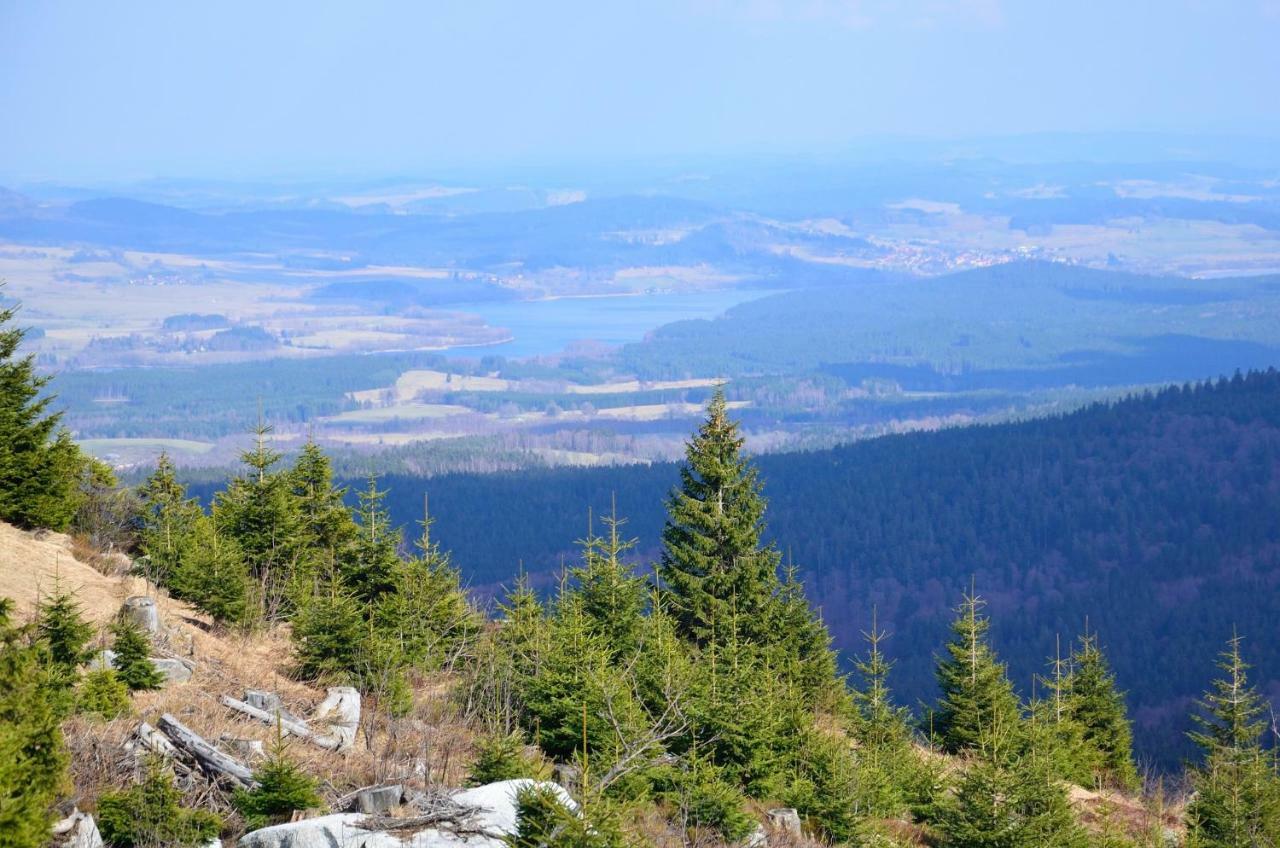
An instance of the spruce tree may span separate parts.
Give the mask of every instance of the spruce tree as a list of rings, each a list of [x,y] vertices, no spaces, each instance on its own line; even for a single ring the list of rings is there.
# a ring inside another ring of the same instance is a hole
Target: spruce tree
[[[359,493],[359,526],[355,539],[343,552],[339,562],[339,573],[346,587],[362,602],[372,604],[395,590],[401,563],[398,551],[402,540],[401,532],[390,525],[390,517],[383,505],[387,492],[378,488],[376,477],[370,476],[367,489]]]
[[[771,610],[773,641],[770,650],[773,664],[785,678],[802,692],[806,702],[812,706],[825,701],[828,705],[843,693],[844,686],[837,671],[835,653],[830,647],[831,637],[825,625],[808,602],[796,567],[788,562],[780,589]]]
[[[634,548],[638,540],[622,538],[620,531],[627,521],[616,516],[616,507],[610,516],[604,519],[607,535],[598,537],[590,527],[586,538],[579,542],[583,555],[583,564],[570,572],[578,584],[576,591],[589,627],[603,638],[615,657],[631,654],[636,647],[647,600],[647,587],[644,579],[636,576],[623,559],[626,553]]]
[[[283,740],[277,738],[267,759],[254,769],[253,778],[256,785],[249,789],[236,789],[232,796],[233,804],[243,817],[247,828],[253,830],[287,821],[292,813],[323,807],[325,803],[319,792],[318,781],[305,772],[299,765],[287,757]]]
[[[462,587],[460,574],[447,554],[431,538],[430,529],[433,522],[425,508],[421,535],[415,543],[419,555],[396,565],[393,590],[380,598],[373,611],[373,621],[379,633],[399,646],[407,663],[422,669],[436,669],[452,662],[466,646],[470,645],[480,630],[481,620]]]
[[[113,848],[153,848],[158,845],[170,848],[200,848],[218,836],[222,823],[220,817],[207,810],[182,807],[182,794],[175,784],[173,772],[159,760],[148,762],[144,778],[127,790],[104,793],[98,800],[97,820],[103,839]]]
[[[75,692],[75,709],[78,713],[92,715],[110,721],[129,712],[131,705],[128,688],[112,668],[96,668],[88,671],[83,675]]]
[[[1114,677],[1094,635],[1085,634],[1081,636],[1071,658],[1068,705],[1070,717],[1083,727],[1085,741],[1099,752],[1101,757],[1102,777],[1107,781],[1129,789],[1136,789],[1139,782],[1132,752],[1132,735],[1123,695],[1116,687]]]
[[[966,770],[953,796],[944,800],[937,825],[941,832],[943,848],[1084,848],[1089,844],[1086,835],[1076,822],[1062,786],[1057,783],[1044,765],[1031,760],[1003,763],[980,759],[972,762]]]
[[[473,787],[490,783],[521,778],[544,779],[549,775],[550,770],[546,762],[535,754],[531,754],[522,732],[516,731],[509,733],[497,733],[480,738],[476,743],[477,756],[471,766],[466,783]]]
[[[732,615],[740,618],[739,634],[754,641],[767,642],[781,634],[770,633],[770,611],[778,586],[777,570],[781,559],[776,549],[761,543],[765,505],[757,470],[741,455],[743,443],[736,423],[729,418],[724,393],[718,387],[708,406],[707,417],[686,447],[686,461],[680,472],[681,484],[668,498],[660,571],[670,612],[675,618],[684,637],[705,645],[714,639]]]
[[[117,676],[131,691],[159,689],[163,684],[165,678],[149,658],[151,645],[146,633],[128,618],[120,616],[111,624],[111,631],[114,637],[112,648],[116,655],[114,665]]]
[[[186,488],[178,481],[175,467],[164,451],[157,460],[156,468],[140,488],[139,493],[143,507],[141,526],[141,547],[148,561],[147,576],[159,584],[169,586],[173,575],[179,569],[182,553],[196,522],[203,514],[197,501],[187,497]]]
[[[45,527],[57,530],[67,529],[78,507],[81,471],[86,461],[66,430],[60,427],[60,414],[48,412],[52,397],[41,395],[50,378],[36,375],[34,354],[19,355],[26,330],[11,326],[17,309],[0,307],[0,519],[25,527]]]
[[[887,634],[878,629],[876,616],[873,611],[871,630],[863,633],[868,649],[855,663],[855,670],[862,681],[852,692],[854,711],[851,734],[858,745],[858,802],[864,812],[875,816],[890,817],[901,814],[918,771],[907,710],[894,704],[888,682],[892,665],[880,647]]]
[[[290,593],[298,579],[309,572],[312,558],[297,499],[292,490],[292,481],[287,473],[274,469],[282,455],[266,446],[271,427],[260,423],[255,432],[255,448],[240,455],[247,471],[233,480],[214,500],[213,514],[218,532],[236,543],[242,554],[255,587],[254,598],[260,615],[269,621],[284,618],[292,609]]]
[[[89,660],[93,654],[90,643],[94,635],[94,627],[84,619],[82,606],[73,594],[63,589],[60,583],[55,583],[53,593],[40,599],[37,609],[36,626],[37,635],[47,648],[51,660],[59,674],[68,678],[74,678],[78,667]]]
[[[936,675],[942,696],[932,717],[932,731],[949,754],[967,749],[990,748],[1008,742],[1016,734],[1021,718],[1018,700],[1006,675],[1005,666],[998,661],[988,641],[989,619],[981,613],[984,603],[980,597],[971,593],[966,595],[951,626],[953,638],[946,646],[946,654],[936,662]]]
[[[313,680],[327,676],[349,679],[359,672],[369,636],[364,607],[356,597],[337,580],[331,580],[319,588],[311,597],[302,601],[293,619],[291,633],[295,648],[296,672],[304,679]]]
[[[222,625],[250,625],[252,617],[252,587],[242,553],[234,541],[219,533],[212,518],[200,514],[192,523],[181,544],[177,565],[170,579],[170,588],[175,597],[188,601]]]
[[[299,505],[302,525],[310,546],[323,564],[335,562],[339,552],[351,542],[357,531],[345,502],[347,488],[334,486],[330,459],[313,440],[309,437],[289,472],[292,491]]]
[[[1103,773],[1103,756],[1100,750],[1086,738],[1086,727],[1076,718],[1072,693],[1073,674],[1071,658],[1062,656],[1060,641],[1056,645],[1054,657],[1049,660],[1049,674],[1036,678],[1044,695],[1031,702],[1023,748],[1048,761],[1051,772],[1059,778],[1083,786],[1093,786]]]
[[[1262,746],[1262,736],[1267,727],[1265,703],[1248,681],[1248,665],[1242,657],[1240,636],[1233,636],[1217,665],[1223,673],[1199,704],[1202,713],[1193,717],[1200,728],[1190,736],[1204,750],[1204,762],[1191,773],[1195,795],[1187,810],[1188,844],[1192,848],[1250,848],[1280,844],[1280,780],[1274,759]]]
[[[0,844],[17,848],[40,848],[50,840],[54,804],[60,792],[68,787],[67,769],[68,759],[61,731],[59,710],[52,697],[55,687],[40,659],[40,651],[28,644],[29,633],[10,624],[14,604],[8,598],[0,598]]]

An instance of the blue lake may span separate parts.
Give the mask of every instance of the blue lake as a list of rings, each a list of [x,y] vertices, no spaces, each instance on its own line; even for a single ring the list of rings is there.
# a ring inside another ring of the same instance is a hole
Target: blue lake
[[[590,340],[610,345],[618,345],[643,339],[646,333],[665,324],[687,319],[712,318],[738,304],[776,293],[776,290],[748,289],[728,289],[715,291],[680,294],[645,294],[633,296],[564,298],[534,301],[508,301],[455,305],[448,308],[481,316],[488,325],[509,330],[515,339],[501,344],[452,348],[444,351],[447,355],[473,357],[495,354],[513,358],[557,354],[574,342]]]

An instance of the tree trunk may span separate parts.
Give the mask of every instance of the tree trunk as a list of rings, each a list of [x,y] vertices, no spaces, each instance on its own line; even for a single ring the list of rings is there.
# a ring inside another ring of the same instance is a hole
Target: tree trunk
[[[212,778],[224,778],[250,789],[256,785],[248,766],[232,757],[220,751],[170,714],[166,713],[157,722],[159,730],[165,734],[175,747],[191,758]]]

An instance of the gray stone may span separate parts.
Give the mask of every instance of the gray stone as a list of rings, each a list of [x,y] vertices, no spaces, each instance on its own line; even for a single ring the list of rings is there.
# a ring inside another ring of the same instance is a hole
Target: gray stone
[[[160,622],[158,608],[154,599],[146,596],[134,596],[126,599],[122,608],[123,615],[149,634],[157,634],[160,629]]]
[[[801,836],[802,826],[800,817],[796,808],[776,808],[769,810],[766,814],[770,828],[796,836]]]
[[[175,658],[150,657],[151,663],[165,676],[165,686],[184,683],[190,680],[194,669],[194,665]]]
[[[761,825],[757,825],[755,829],[749,836],[745,838],[741,844],[742,848],[768,848],[769,843],[765,828]]]
[[[404,788],[402,784],[392,784],[362,790],[356,794],[355,805],[357,810],[362,813],[369,814],[385,813],[399,806],[404,794]]]

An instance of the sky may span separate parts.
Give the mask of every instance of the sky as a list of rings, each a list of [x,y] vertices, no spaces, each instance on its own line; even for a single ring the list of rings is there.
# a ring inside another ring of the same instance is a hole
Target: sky
[[[870,138],[952,138],[1049,132],[1208,133],[1280,139],[1280,0],[736,0],[375,2],[80,2],[0,0],[0,174],[34,180],[107,180],[162,176],[243,178],[269,175],[423,173],[448,166],[687,155],[836,154]]]

